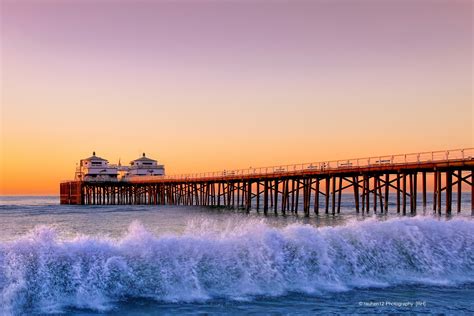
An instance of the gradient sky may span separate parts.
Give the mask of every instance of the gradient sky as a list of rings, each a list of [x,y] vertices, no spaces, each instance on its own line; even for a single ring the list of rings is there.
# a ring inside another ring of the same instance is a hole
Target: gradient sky
[[[168,174],[209,171],[397,153],[473,147],[473,9],[471,0],[357,1],[130,1],[1,1],[1,123],[0,194],[57,194],[60,180],[73,178],[75,164],[93,151],[112,162],[128,162],[145,152],[166,165]]]

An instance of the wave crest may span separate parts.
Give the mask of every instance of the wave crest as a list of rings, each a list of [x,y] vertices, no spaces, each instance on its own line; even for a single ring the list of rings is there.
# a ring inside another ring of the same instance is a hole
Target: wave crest
[[[134,222],[122,238],[116,239],[81,236],[68,240],[59,240],[55,228],[39,227],[27,235],[13,242],[0,244],[0,304],[5,312],[36,310],[47,312],[59,311],[66,307],[88,308],[105,311],[116,301],[128,298],[148,298],[167,301],[191,301],[222,297],[230,299],[247,299],[257,295],[276,296],[291,292],[318,293],[322,291],[343,291],[358,287],[377,287],[412,283],[452,285],[474,281],[474,221],[458,219],[448,221],[418,217],[383,221],[370,220],[351,222],[344,226],[316,228],[308,225],[295,224],[282,228],[274,228],[261,221],[228,222],[223,225],[213,221],[203,220],[190,223],[184,234],[179,236],[172,235],[157,237],[147,231],[140,223]]]

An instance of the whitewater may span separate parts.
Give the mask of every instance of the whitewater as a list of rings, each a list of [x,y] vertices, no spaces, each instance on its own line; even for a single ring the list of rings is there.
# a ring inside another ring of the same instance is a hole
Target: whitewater
[[[140,312],[148,310],[179,314],[196,311],[215,312],[238,311],[248,305],[254,313],[272,310],[283,313],[330,312],[354,313],[373,312],[424,312],[428,311],[466,313],[474,312],[474,307],[468,298],[474,291],[474,221],[468,217],[446,219],[427,215],[412,217],[349,217],[343,220],[314,222],[295,219],[271,219],[240,214],[224,214],[210,215],[211,210],[159,207],[151,208],[113,207],[102,211],[98,208],[81,209],[43,204],[11,204],[0,207],[2,226],[9,232],[0,234],[0,314],[47,313],[112,313],[117,311]],[[165,215],[177,212],[182,216],[169,219]],[[415,301],[424,302],[424,306],[414,307]]]

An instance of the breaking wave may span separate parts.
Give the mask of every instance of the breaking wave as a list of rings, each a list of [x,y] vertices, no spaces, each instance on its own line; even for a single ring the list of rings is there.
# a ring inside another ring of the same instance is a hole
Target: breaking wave
[[[271,227],[262,220],[221,223],[203,220],[189,223],[185,234],[156,237],[135,221],[121,239],[100,238],[82,236],[62,241],[55,230],[49,227],[38,227],[29,234],[13,242],[0,244],[0,313],[19,313],[27,311],[56,312],[68,308],[86,308],[100,311],[110,309],[116,301],[139,298],[173,302],[196,301],[218,298],[233,299],[251,299],[256,296],[277,296],[292,292],[301,292],[315,295],[328,291],[342,291],[363,287],[382,287],[413,283],[451,286],[474,281],[474,221],[464,219],[438,220],[431,218],[416,217],[383,221],[371,220],[349,222],[345,226],[316,228],[308,225],[295,224],[282,228]]]

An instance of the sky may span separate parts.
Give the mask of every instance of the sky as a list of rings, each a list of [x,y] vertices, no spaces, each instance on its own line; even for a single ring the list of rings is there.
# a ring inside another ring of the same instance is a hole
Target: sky
[[[167,174],[199,172],[402,153],[473,147],[473,5],[471,0],[405,0],[223,1],[140,1],[86,0],[52,1],[0,0],[1,105],[0,194],[58,194],[60,181],[74,178],[75,163],[94,152],[114,163],[127,163],[144,153],[166,165]]]

